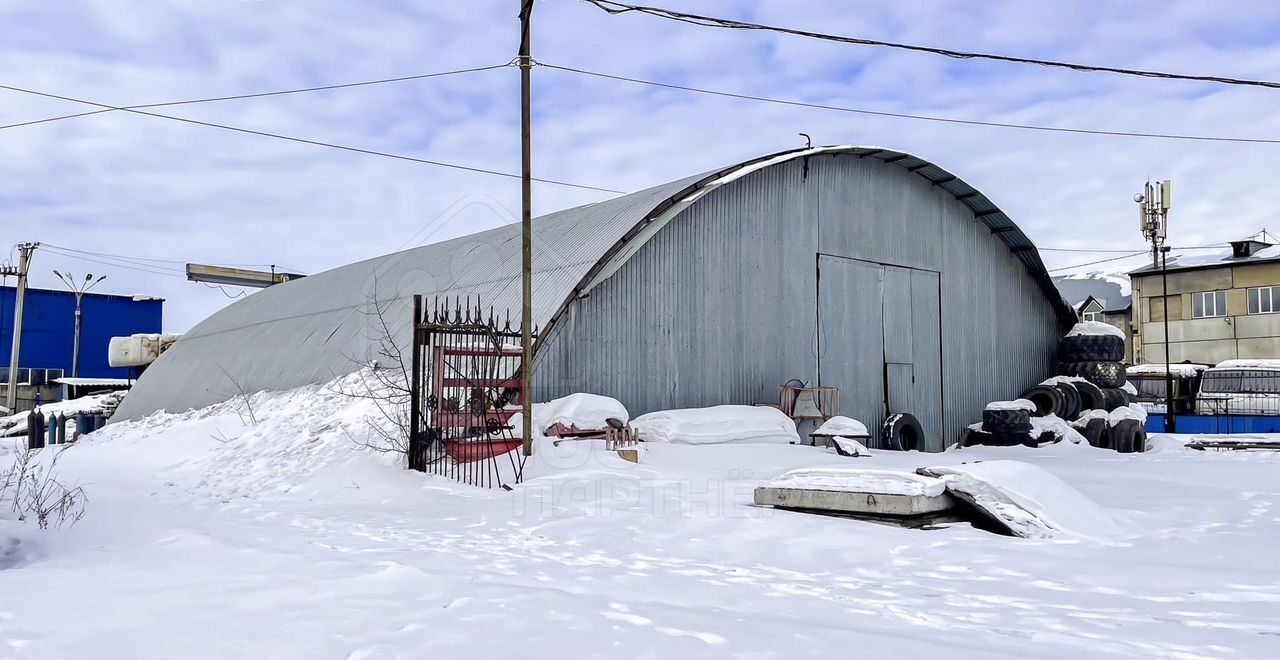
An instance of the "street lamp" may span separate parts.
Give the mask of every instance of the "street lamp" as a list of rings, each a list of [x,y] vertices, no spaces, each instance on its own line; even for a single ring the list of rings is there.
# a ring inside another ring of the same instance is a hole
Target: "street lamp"
[[[84,294],[99,283],[106,279],[106,275],[99,276],[95,281],[92,274],[86,274],[83,280],[76,280],[73,275],[54,270],[54,274],[69,287],[75,296],[76,301],[72,372],[72,378],[78,377],[78,365],[82,322],[81,299]]]

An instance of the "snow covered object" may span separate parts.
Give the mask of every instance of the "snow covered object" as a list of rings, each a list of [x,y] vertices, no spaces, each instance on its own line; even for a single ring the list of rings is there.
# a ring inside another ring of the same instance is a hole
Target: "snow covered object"
[[[948,493],[970,504],[987,515],[993,523],[1013,535],[1033,539],[1049,539],[1064,535],[1103,539],[1118,535],[1120,527],[1114,515],[1088,497],[1043,468],[1019,461],[998,460],[959,465],[922,468],[916,472],[928,476],[942,478]]]
[[[800,439],[793,421],[776,408],[764,406],[722,405],[711,407],[652,412],[635,418],[631,423],[643,441],[683,444],[765,443],[784,443],[798,444]]]
[[[575,427],[579,430],[604,429],[609,426],[608,420],[613,419],[625,424],[631,418],[623,403],[610,397],[587,393],[576,393],[547,402],[533,404],[534,435],[542,435],[557,424],[565,428]],[[514,413],[508,424],[518,432],[524,427],[522,413]]]
[[[845,436],[862,437],[870,435],[866,426],[860,421],[844,416],[834,416],[827,420],[811,434],[817,436]]]

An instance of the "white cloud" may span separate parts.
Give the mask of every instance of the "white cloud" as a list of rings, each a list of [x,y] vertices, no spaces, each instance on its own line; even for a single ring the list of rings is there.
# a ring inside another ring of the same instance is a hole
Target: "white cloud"
[[[518,218],[518,182],[116,113],[112,113],[0,132],[0,233],[8,242],[33,239],[81,249],[180,261],[272,263],[313,272],[393,250],[436,217],[451,217],[433,241]],[[1201,244],[1253,233],[1273,218],[1268,194],[1280,147],[1075,136],[925,123],[736,101],[541,70],[535,71],[535,167],[539,176],[632,190],[801,143],[800,130],[822,143],[870,143],[911,151],[938,162],[989,194],[1042,246],[1141,247],[1130,197],[1146,178],[1175,178],[1174,243]],[[0,82],[119,104],[222,95],[395,76],[507,62],[517,47],[515,4],[507,1],[454,3],[338,2],[85,2],[9,4],[0,9]],[[711,88],[881,110],[1000,121],[1127,130],[1280,137],[1279,91],[1081,73],[816,42],[773,34],[698,28],[635,15],[610,17],[578,1],[544,0],[535,12],[534,54],[540,61]],[[955,48],[1115,65],[1266,78],[1280,67],[1279,8],[1263,2],[1221,10],[1197,2],[1102,4],[924,2],[788,3],[671,0],[673,6],[825,31]],[[160,109],[178,116],[513,172],[519,167],[516,71],[506,69],[463,76],[319,93]],[[48,251],[37,256],[35,284],[54,287],[53,267],[109,273],[106,290],[166,296],[169,328],[184,330],[227,301],[221,292],[186,283],[176,270],[165,276],[70,260]],[[0,125],[81,110],[84,106],[0,91]],[[534,194],[538,213],[603,198],[600,193],[538,185]],[[1051,267],[1102,258],[1105,254],[1045,253]],[[458,205],[478,195],[494,203]]]

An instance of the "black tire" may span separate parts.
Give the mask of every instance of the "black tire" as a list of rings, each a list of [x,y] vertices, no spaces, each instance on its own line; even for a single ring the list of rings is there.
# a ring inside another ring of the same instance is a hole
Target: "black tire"
[[[909,413],[897,413],[889,416],[882,425],[881,434],[881,444],[888,449],[906,451],[918,450],[924,438],[924,433],[922,427],[917,419]]]
[[[1025,432],[1007,433],[993,434],[996,446],[1023,446],[1036,447],[1038,443],[1038,438],[1033,435],[1030,431]]]
[[[1055,387],[1062,393],[1064,402],[1060,417],[1065,420],[1072,421],[1077,418],[1081,410],[1081,399],[1076,389],[1073,384],[1064,382],[1055,383]]]
[[[992,434],[986,431],[969,428],[966,428],[962,436],[961,447],[967,447],[981,445],[987,445],[991,444]]]
[[[1121,389],[1117,388],[1101,388],[1103,393],[1104,398],[1103,409],[1109,412],[1129,404],[1129,398],[1128,393]]]
[[[1031,415],[1038,417],[1048,416],[1052,414],[1060,416],[1064,406],[1063,394],[1056,387],[1042,384],[1034,386],[1023,392],[1021,398],[1031,401],[1037,408]]]
[[[1036,436],[1035,436],[1032,442],[1026,445],[1032,447],[1036,447],[1060,442],[1063,438],[1059,438],[1053,431],[1045,431]]]
[[[1076,427],[1078,431],[1082,434],[1091,446],[1099,448],[1109,448],[1110,440],[1109,425],[1107,420],[1102,418],[1092,418],[1082,427]]]
[[[1027,409],[995,410],[983,410],[982,417],[983,428],[989,431],[992,426],[999,427],[1014,425],[1029,424],[1030,418],[1030,413]]]
[[[1080,400],[1080,408],[1082,412],[1087,410],[1102,409],[1105,407],[1105,396],[1101,388],[1087,381],[1074,381],[1072,384],[1076,390]]]
[[[1058,344],[1057,350],[1058,360],[1062,362],[1120,362],[1124,360],[1125,348],[1124,339],[1113,335],[1077,335],[1063,337]]]
[[[1112,446],[1119,453],[1133,453],[1145,451],[1145,432],[1140,421],[1130,419],[1124,419],[1111,428]]]
[[[1063,362],[1059,364],[1059,375],[1081,377],[1101,388],[1117,388],[1123,386],[1126,382],[1126,371],[1121,362],[1083,361],[1081,362]]]
[[[1000,435],[1023,434],[1031,432],[1034,426],[1029,422],[1026,423],[1001,425],[984,425],[983,430],[989,433]]]
[[[969,429],[965,439],[965,446],[1014,446],[1027,444],[1032,437],[1029,432],[1015,433],[992,433],[987,431]]]

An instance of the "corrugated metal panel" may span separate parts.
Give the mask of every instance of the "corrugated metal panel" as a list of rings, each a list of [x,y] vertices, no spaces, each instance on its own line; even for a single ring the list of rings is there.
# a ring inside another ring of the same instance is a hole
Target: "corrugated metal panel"
[[[803,163],[792,162],[762,170],[730,185],[733,193],[714,192],[684,211],[614,275],[571,306],[539,352],[536,374],[540,399],[579,390],[611,394],[639,413],[668,407],[776,401],[778,385],[794,377],[811,382],[815,378],[816,226],[802,181]]]
[[[936,293],[906,294],[898,306],[886,298],[885,309],[899,321],[887,324],[908,335],[911,355],[897,356],[920,372],[913,395],[924,401],[931,395],[941,398],[941,414],[920,410],[952,442],[988,401],[1016,396],[1026,386],[1052,373],[1052,349],[1062,330],[1056,308],[1003,235],[1025,242],[1021,231],[994,232],[963,202],[990,203],[976,196],[957,201],[955,191],[901,171],[910,159],[884,164],[883,153],[869,158],[832,153],[770,167],[714,191],[675,218],[608,280],[565,310],[569,321],[555,328],[537,358],[540,399],[584,389],[620,397],[634,414],[671,407],[775,401],[778,385],[793,377],[814,383],[820,363],[824,382],[838,377],[854,383],[848,390],[868,391],[886,373],[879,335],[857,324],[870,318],[857,312],[868,297],[854,284],[825,281],[818,287],[814,259],[819,253],[916,270],[904,290],[936,280]],[[916,170],[938,179],[951,175],[931,164]],[[820,316],[815,292],[821,287],[821,307],[846,318]],[[820,358],[810,338],[820,331],[822,349]],[[848,391],[849,406],[857,405],[857,393]],[[858,352],[875,348],[880,358]]]

